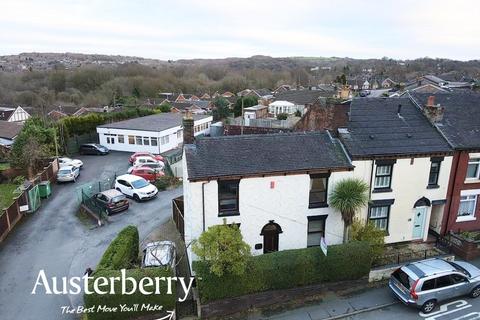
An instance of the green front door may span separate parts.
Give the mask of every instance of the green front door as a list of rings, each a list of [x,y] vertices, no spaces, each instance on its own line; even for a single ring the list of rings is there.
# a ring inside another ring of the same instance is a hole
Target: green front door
[[[413,233],[412,238],[415,239],[423,239],[424,235],[426,215],[427,211],[427,207],[416,207],[418,208],[414,208],[413,229]]]

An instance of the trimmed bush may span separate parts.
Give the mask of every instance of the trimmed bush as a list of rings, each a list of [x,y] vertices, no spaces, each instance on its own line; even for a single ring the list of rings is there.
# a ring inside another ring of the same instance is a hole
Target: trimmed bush
[[[328,251],[328,256],[325,256],[319,247],[313,247],[304,249],[288,250],[251,257],[248,262],[247,270],[242,276],[226,274],[221,277],[216,276],[210,272],[208,262],[200,261],[193,261],[193,267],[197,275],[198,285],[201,297],[203,303],[215,300],[271,290],[284,289],[327,282],[359,279],[369,274],[372,260],[370,245],[366,242],[358,242],[354,241],[346,244],[329,246]]]
[[[121,304],[130,307],[134,304],[139,304],[137,311],[123,312],[95,312],[88,314],[88,320],[102,320],[113,319],[117,320],[134,318],[148,314],[160,314],[162,311],[156,311],[140,310],[143,305],[156,305],[163,306],[164,311],[174,310],[176,302],[176,283],[172,281],[172,294],[167,294],[167,281],[161,281],[160,294],[144,295],[138,290],[131,295],[121,295],[121,282],[115,281],[115,294],[107,294],[103,295],[95,294],[84,295],[85,308],[92,308],[97,311],[98,306],[115,307],[119,308]],[[135,278],[138,284],[140,280],[145,277],[153,278],[158,277],[173,277],[173,273],[170,269],[158,268],[148,268],[144,269],[132,269],[126,271],[126,276]],[[102,270],[95,273],[94,277],[121,277],[120,270]],[[131,284],[127,282],[127,291],[132,289]],[[91,280],[89,288],[93,291],[93,280]],[[154,291],[153,287],[147,289]]]
[[[128,226],[121,231],[118,235],[111,243],[103,255],[97,267],[97,270],[112,269],[116,270],[123,269],[127,269],[135,265],[138,259],[139,249],[139,236],[137,228],[134,226]]]

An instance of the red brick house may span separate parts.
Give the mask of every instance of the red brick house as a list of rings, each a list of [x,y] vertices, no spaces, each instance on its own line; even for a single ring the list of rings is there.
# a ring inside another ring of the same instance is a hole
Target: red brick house
[[[451,231],[454,232],[480,230],[480,106],[480,94],[461,92],[463,93],[438,93],[434,95],[415,93],[412,98],[424,109],[425,113],[455,151],[451,171],[444,213],[439,234],[443,235]]]

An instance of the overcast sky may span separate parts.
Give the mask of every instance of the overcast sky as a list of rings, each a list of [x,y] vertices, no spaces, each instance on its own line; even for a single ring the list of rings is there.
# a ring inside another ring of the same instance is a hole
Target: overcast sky
[[[129,55],[163,59],[243,57],[261,54],[278,57],[295,56],[332,56],[362,58],[380,58],[384,56],[403,59],[422,57],[440,57],[463,60],[480,59],[480,1],[474,0],[400,0],[391,1],[309,0],[282,1],[258,0],[175,0],[8,0],[0,0],[0,55],[13,54],[24,52],[72,52]]]

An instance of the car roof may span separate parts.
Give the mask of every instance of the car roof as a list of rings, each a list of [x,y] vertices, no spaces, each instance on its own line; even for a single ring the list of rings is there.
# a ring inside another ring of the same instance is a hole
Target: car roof
[[[455,267],[446,261],[442,259],[436,258],[432,258],[434,259],[429,259],[410,263],[404,266],[404,268],[408,268],[412,272],[419,278],[421,278],[438,274],[449,273],[458,271]]]
[[[60,170],[71,169],[69,170],[74,169],[74,167],[69,165],[68,166],[64,166],[59,169],[60,172]]]
[[[116,180],[123,179],[121,180],[131,181],[140,180],[144,178],[135,175],[127,174],[123,174],[125,175],[121,175],[116,178]]]
[[[175,254],[175,250],[171,250],[172,248],[174,249],[175,247],[174,243],[170,241],[158,241],[152,242],[147,244],[144,249],[145,253],[145,258],[144,262],[145,266],[160,266],[158,265],[166,266],[171,265]]]
[[[106,190],[99,193],[102,194],[110,198],[112,198],[123,195],[121,192],[115,189],[108,189],[110,190]]]

